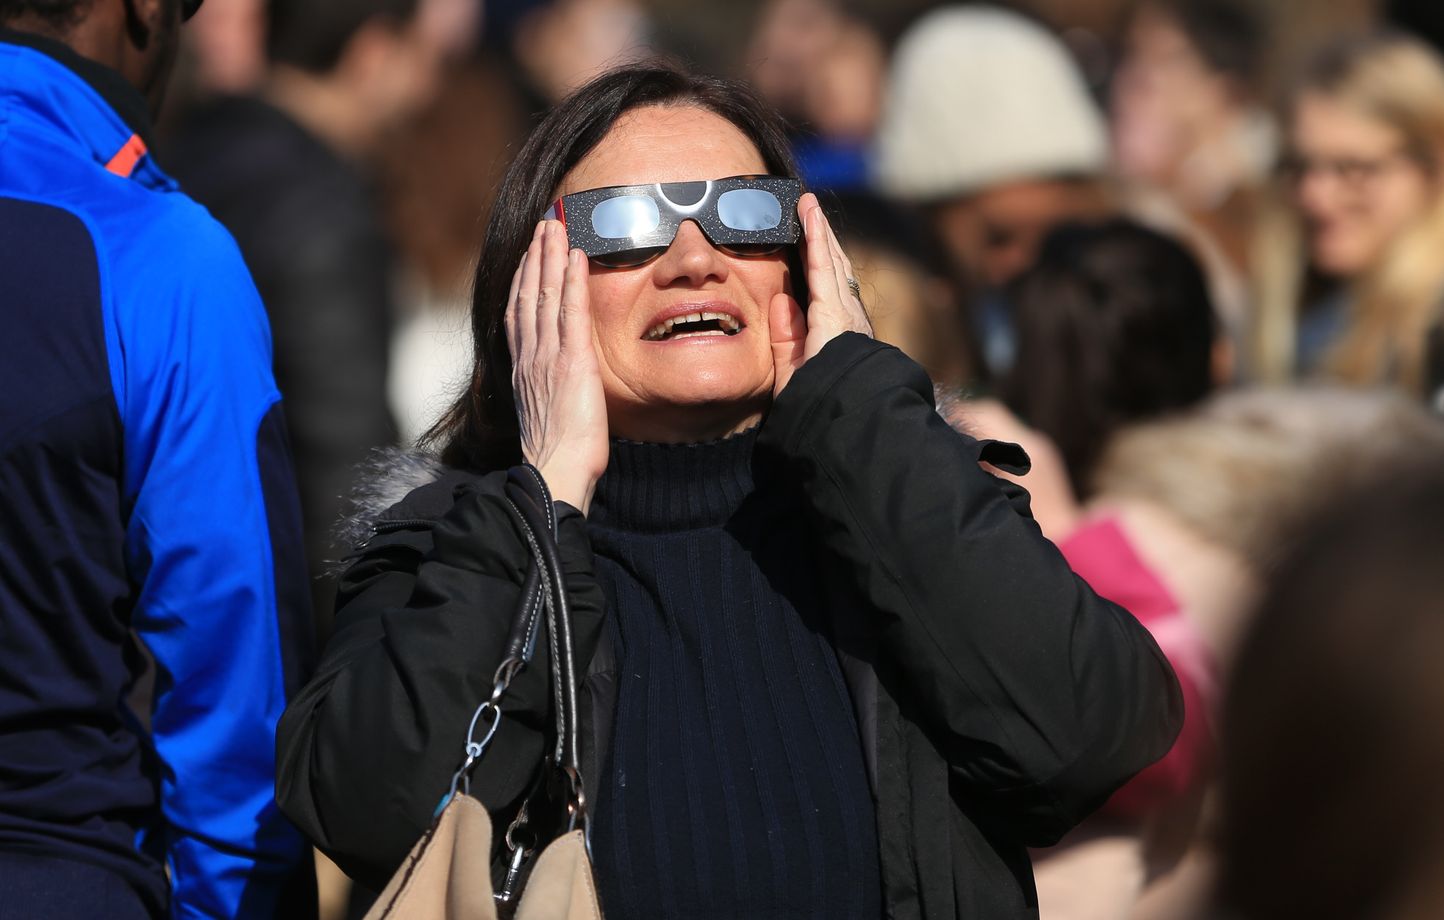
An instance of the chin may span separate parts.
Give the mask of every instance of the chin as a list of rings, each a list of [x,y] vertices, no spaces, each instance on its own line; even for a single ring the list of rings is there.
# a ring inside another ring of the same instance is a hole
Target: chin
[[[614,436],[640,441],[669,443],[714,440],[756,425],[771,404],[771,381],[750,387],[716,380],[695,381],[674,387],[661,386],[651,389],[644,403],[633,400],[607,406]]]
[[[1369,257],[1360,251],[1362,247],[1339,244],[1323,244],[1313,247],[1312,260],[1314,267],[1323,274],[1334,278],[1347,279],[1366,271],[1369,266]]]

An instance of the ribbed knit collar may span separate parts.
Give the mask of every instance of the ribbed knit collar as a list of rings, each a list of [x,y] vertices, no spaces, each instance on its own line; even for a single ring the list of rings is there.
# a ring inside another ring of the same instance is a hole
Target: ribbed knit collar
[[[731,517],[754,488],[752,456],[759,428],[755,428],[724,439],[698,444],[666,445],[613,440],[608,467],[598,483],[588,518],[592,525],[617,530],[647,532],[681,531],[721,525]]]

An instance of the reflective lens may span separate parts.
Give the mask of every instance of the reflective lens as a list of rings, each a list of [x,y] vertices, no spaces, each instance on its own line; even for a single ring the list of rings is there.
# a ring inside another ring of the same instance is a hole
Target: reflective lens
[[[660,223],[660,215],[657,203],[650,198],[638,195],[623,195],[600,202],[592,209],[591,222],[593,230],[598,237],[609,239],[619,239],[640,236],[656,230]]]
[[[759,231],[775,229],[781,222],[782,214],[780,201],[770,192],[753,188],[743,188],[725,192],[718,199],[717,207],[719,219],[728,228],[739,231]]]

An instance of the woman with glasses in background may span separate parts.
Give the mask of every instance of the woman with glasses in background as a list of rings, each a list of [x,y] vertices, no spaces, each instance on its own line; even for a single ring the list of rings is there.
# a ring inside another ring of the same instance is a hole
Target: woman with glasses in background
[[[1444,352],[1439,330],[1444,290],[1444,62],[1423,42],[1395,32],[1348,39],[1317,54],[1292,92],[1286,114],[1289,152],[1281,165],[1285,191],[1294,212],[1293,233],[1265,234],[1264,243],[1272,248],[1263,264],[1256,359],[1264,376],[1317,375],[1363,385],[1395,385],[1433,401],[1444,380]]]
[[[279,726],[279,799],[285,812],[351,875],[378,886],[426,829],[460,759],[467,721],[492,691],[527,568],[528,545],[501,498],[508,469],[527,462],[550,489],[575,646],[582,730],[579,761],[598,891],[608,918],[1036,917],[1026,846],[1050,844],[1172,743],[1181,719],[1178,685],[1156,646],[1131,615],[1092,594],[1028,517],[1026,492],[986,472],[981,462],[1019,469],[1021,449],[958,435],[933,410],[931,381],[899,351],[873,340],[850,264],[813,196],[802,192],[778,119],[737,84],[659,67],[632,67],[599,78],[553,109],[523,146],[502,185],[480,257],[473,309],[476,358],[471,384],[430,437],[440,454],[421,486],[384,512],[340,582],[335,632],[317,672]],[[544,643],[510,682],[495,733],[470,782],[499,831],[515,820],[540,769],[552,696]],[[493,847],[493,875],[501,882],[512,859],[510,833]]]

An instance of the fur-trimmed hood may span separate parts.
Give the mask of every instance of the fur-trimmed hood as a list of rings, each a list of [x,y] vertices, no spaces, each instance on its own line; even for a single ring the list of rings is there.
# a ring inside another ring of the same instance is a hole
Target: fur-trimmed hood
[[[333,544],[344,551],[364,541],[371,535],[373,526],[384,513],[414,490],[438,480],[447,469],[435,453],[417,449],[399,448],[376,448],[356,469],[353,488],[342,514],[332,531]],[[344,566],[343,562],[335,561],[327,566],[334,571]]]

